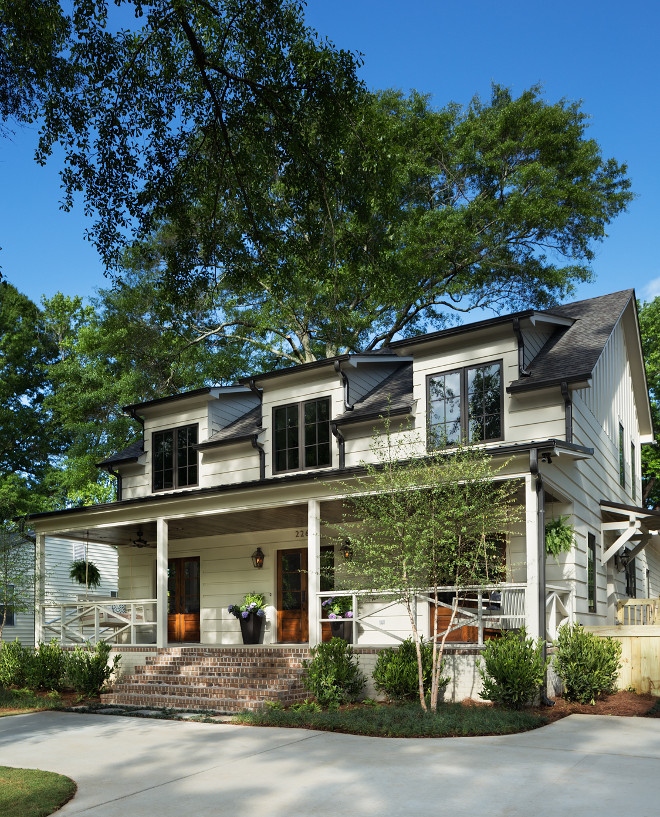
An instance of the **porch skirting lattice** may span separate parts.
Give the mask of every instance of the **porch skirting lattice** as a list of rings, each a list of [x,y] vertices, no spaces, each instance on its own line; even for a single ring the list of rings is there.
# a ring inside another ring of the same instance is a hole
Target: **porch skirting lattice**
[[[304,700],[308,694],[302,686],[302,660],[309,657],[308,647],[225,647],[221,648],[201,647],[170,647],[159,650],[154,657],[147,657],[145,665],[136,667],[133,674],[122,677],[114,686],[112,691],[101,696],[103,703],[139,706],[210,710],[229,713],[244,710],[255,710],[263,706],[266,701],[278,701],[286,705]]]

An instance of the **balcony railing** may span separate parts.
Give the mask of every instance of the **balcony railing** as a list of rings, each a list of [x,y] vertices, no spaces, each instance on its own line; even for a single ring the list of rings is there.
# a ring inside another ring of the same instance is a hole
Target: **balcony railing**
[[[94,644],[100,641],[105,641],[112,644],[130,645],[156,643],[156,599],[134,599],[126,600],[114,599],[108,600],[90,600],[82,602],[48,603],[41,605],[42,631],[46,641],[57,639],[65,646],[87,642]]]

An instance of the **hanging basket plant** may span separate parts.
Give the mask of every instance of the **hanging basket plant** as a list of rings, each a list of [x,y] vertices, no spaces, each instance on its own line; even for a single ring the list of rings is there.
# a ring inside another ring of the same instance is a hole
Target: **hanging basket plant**
[[[77,560],[72,562],[69,574],[70,578],[82,585],[86,585],[90,588],[96,588],[100,586],[101,582],[101,576],[97,567],[91,562],[87,562],[84,560]]]
[[[559,517],[545,524],[545,541],[546,553],[550,554],[557,558],[560,553],[569,553],[574,544],[575,531],[573,526],[567,523],[568,517]]]

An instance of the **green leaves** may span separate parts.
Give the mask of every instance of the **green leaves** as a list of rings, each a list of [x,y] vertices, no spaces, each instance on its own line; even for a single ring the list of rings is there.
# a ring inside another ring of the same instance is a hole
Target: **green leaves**
[[[594,704],[596,696],[614,691],[621,661],[622,642],[612,638],[600,638],[593,633],[585,632],[582,626],[577,623],[573,625],[564,625],[559,628],[553,667],[565,685],[564,695],[567,700]]]
[[[501,637],[487,641],[482,654],[482,662],[478,662],[478,671],[483,683],[481,697],[512,709],[519,709],[533,700],[539,691],[550,660],[543,658],[543,639],[535,641],[527,636],[525,627],[517,631],[504,632]]]

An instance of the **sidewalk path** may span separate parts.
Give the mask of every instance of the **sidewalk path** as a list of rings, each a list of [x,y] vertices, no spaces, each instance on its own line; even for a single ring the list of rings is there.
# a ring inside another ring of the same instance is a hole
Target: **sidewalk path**
[[[554,817],[558,814],[604,813],[640,817],[656,817],[660,800],[660,719],[574,715],[532,732],[502,737],[434,739],[383,739],[301,730],[263,728],[50,712],[0,718],[0,765],[40,768],[66,774],[78,782],[78,795],[57,814],[96,817],[235,817],[241,813],[269,817],[313,817],[330,813],[375,817],[408,817],[413,813],[500,817]]]

